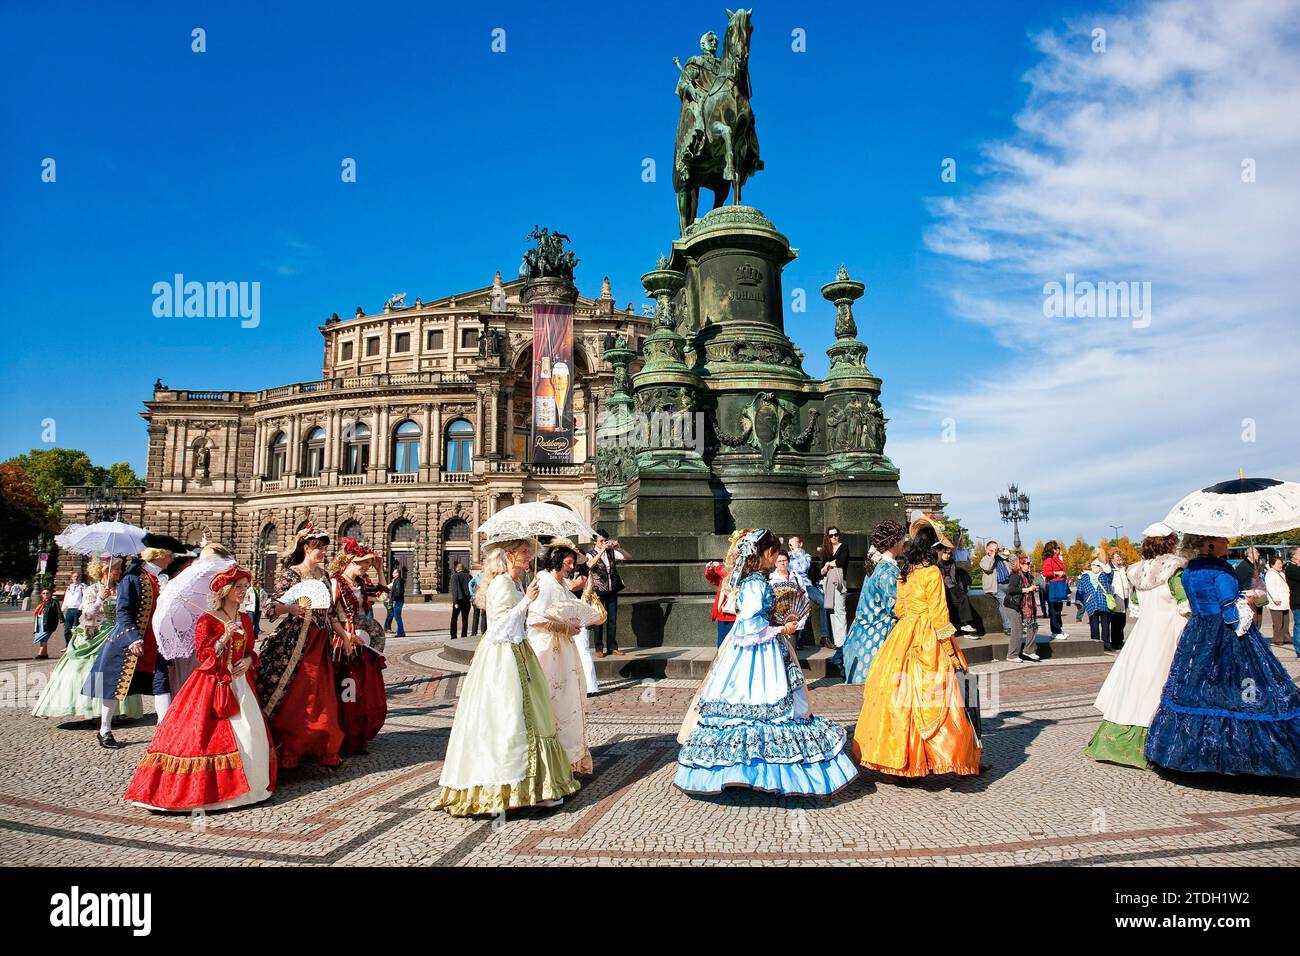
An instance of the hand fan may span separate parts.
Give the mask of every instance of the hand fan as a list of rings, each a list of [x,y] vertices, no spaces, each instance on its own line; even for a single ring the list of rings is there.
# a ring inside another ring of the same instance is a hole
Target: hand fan
[[[313,609],[327,609],[331,603],[331,597],[329,587],[321,580],[303,580],[293,586],[277,599],[281,603],[289,604],[296,603],[301,606]]]
[[[557,601],[552,604],[543,612],[543,616],[554,623],[569,623],[582,627],[599,623],[603,615],[603,608],[598,608],[580,600],[570,598]]]

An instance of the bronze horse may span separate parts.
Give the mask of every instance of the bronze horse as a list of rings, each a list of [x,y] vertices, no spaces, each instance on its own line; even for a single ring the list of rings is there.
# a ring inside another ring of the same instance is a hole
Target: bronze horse
[[[728,10],[729,23],[724,38],[719,70],[701,105],[705,135],[703,144],[690,159],[685,178],[681,172],[681,151],[691,144],[692,118],[689,111],[683,108],[679,121],[673,168],[673,184],[677,194],[680,227],[683,234],[696,217],[701,186],[714,191],[713,209],[721,206],[734,185],[734,204],[740,204],[742,186],[753,173],[763,168],[750,101],[751,92],[748,70],[752,10],[739,9],[734,12]]]

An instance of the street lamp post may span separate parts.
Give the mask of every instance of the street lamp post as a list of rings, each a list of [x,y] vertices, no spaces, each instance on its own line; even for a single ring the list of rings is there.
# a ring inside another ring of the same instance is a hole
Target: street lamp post
[[[1119,530],[1122,530],[1123,525],[1111,524],[1107,526],[1112,529],[1113,533],[1112,542],[1117,545],[1119,536]]]
[[[1029,515],[1029,496],[1018,489],[1017,485],[1013,483],[1008,488],[1007,492],[998,496],[998,501],[1001,519],[1013,525],[1013,545],[1018,552],[1021,548],[1021,540],[1018,526],[1021,521],[1027,522]]]
[[[93,523],[99,521],[120,520],[125,507],[126,496],[120,491],[106,484],[99,487],[91,487],[86,490],[86,507],[87,523]]]

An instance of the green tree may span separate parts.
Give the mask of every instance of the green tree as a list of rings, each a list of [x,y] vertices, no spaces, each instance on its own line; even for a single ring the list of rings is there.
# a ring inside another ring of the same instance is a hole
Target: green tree
[[[96,484],[96,469],[87,454],[81,450],[58,448],[41,449],[37,448],[26,454],[16,456],[4,463],[18,466],[26,475],[37,495],[50,507],[56,506],[62,498],[67,487]]]
[[[1300,545],[1300,528],[1260,535],[1251,535],[1235,538],[1230,541],[1230,546],[1244,546],[1253,544],[1259,546]]]
[[[143,484],[128,462],[124,461],[112,464],[108,469],[96,467],[96,484],[102,485],[107,484],[115,488],[134,487]]]
[[[13,463],[0,463],[0,577],[26,578],[34,569],[28,543],[42,533],[54,533],[58,528],[48,508],[23,470]]]

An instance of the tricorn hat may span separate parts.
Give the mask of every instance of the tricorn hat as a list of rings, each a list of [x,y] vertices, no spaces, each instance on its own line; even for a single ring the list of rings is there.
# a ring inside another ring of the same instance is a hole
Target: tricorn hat
[[[145,548],[154,548],[168,551],[178,555],[184,553],[188,550],[188,546],[179,540],[169,535],[147,532],[142,539],[142,543]]]

